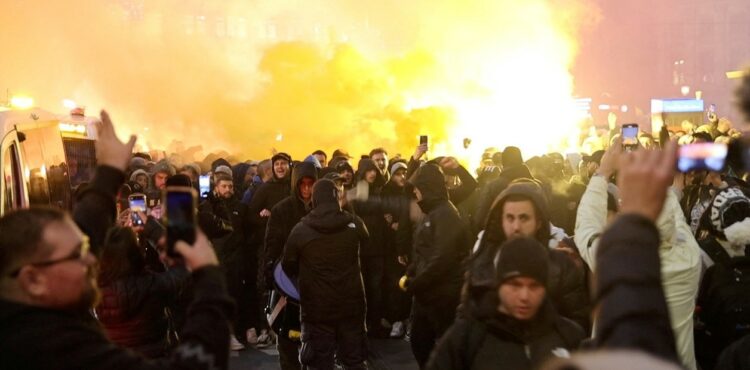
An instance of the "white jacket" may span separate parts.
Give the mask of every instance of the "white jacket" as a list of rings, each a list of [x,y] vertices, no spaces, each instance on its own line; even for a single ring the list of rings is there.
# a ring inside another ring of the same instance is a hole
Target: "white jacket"
[[[696,369],[693,334],[693,316],[699,285],[701,270],[701,250],[685,220],[676,195],[672,191],[668,192],[664,207],[657,221],[661,240],[659,250],[661,262],[662,283],[676,340],[677,351],[684,366],[688,369]],[[607,182],[603,177],[594,175],[591,179],[578,207],[574,239],[581,256],[594,273],[597,269],[595,260],[599,237],[606,227],[607,213]]]

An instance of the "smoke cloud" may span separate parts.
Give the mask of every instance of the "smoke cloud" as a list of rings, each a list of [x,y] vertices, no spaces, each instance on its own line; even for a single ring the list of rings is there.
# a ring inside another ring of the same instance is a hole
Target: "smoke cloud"
[[[4,0],[0,5],[0,45],[5,45],[0,64],[0,88],[34,97],[38,107],[63,113],[62,99],[71,99],[84,106],[90,115],[102,108],[109,109],[122,134],[137,133],[143,149],[183,150],[194,145],[202,146],[201,156],[217,149],[239,154],[241,159],[269,157],[273,150],[286,151],[298,159],[314,150],[344,148],[356,156],[378,146],[409,156],[420,134],[428,134],[435,154],[450,153],[474,160],[486,146],[520,145],[531,153],[560,148],[575,128],[576,118],[570,100],[574,85],[569,71],[576,57],[578,32],[597,23],[598,11],[586,0],[545,1],[477,0],[432,0],[358,2],[339,0],[275,1],[77,0],[55,1],[30,0]],[[463,138],[473,139],[469,151],[462,147]]]

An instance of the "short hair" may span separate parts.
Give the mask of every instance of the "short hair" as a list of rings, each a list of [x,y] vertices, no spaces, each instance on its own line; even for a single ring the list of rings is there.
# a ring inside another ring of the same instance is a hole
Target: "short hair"
[[[216,178],[215,182],[217,184],[222,181],[226,181],[233,182],[233,180],[232,176],[229,175],[224,173],[219,173],[215,174]]]
[[[6,276],[11,273],[11,269],[18,268],[20,264],[25,262],[44,249],[43,237],[44,231],[50,223],[64,221],[68,216],[59,209],[48,207],[32,207],[27,209],[14,210],[0,218],[0,261],[0,276]]]
[[[746,120],[750,121],[750,69],[746,69],[744,73],[740,87],[736,90],[737,103],[739,108],[744,114]]]
[[[313,152],[312,155],[321,155],[325,157],[326,158],[327,158],[327,154],[322,150],[317,150]]]
[[[387,156],[388,154],[388,153],[384,148],[380,147],[377,148],[373,149],[372,149],[369,154],[369,156],[371,159],[374,155],[379,154],[383,154]]]

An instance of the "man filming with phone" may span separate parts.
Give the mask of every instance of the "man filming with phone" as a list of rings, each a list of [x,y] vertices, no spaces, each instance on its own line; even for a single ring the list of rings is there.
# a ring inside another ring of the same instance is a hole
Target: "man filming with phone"
[[[97,129],[99,135],[96,145],[99,166],[89,189],[79,195],[73,217],[59,210],[50,208],[33,208],[14,211],[0,218],[0,231],[4,237],[0,240],[0,367],[10,369],[224,369],[228,367],[229,319],[233,304],[227,293],[216,255],[206,237],[198,230],[193,246],[179,240],[175,247],[192,273],[195,295],[179,345],[170,358],[157,361],[147,360],[110,342],[95,323],[90,313],[99,296],[95,277],[97,254],[101,249],[103,236],[114,223],[116,191],[124,181],[124,173],[135,143],[135,136],[125,144],[117,138],[108,114],[103,111]]]

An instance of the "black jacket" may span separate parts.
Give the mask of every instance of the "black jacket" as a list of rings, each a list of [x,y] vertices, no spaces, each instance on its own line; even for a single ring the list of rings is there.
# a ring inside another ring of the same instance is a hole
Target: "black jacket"
[[[103,326],[109,339],[121,346],[131,349],[148,357],[154,358],[164,356],[167,348],[167,335],[168,325],[165,308],[178,294],[189,273],[184,267],[178,267],[164,273],[150,273],[145,271],[141,274],[127,277],[105,285],[101,286],[102,298],[101,302],[96,308],[97,317]]]
[[[595,337],[596,345],[601,348],[641,350],[677,364],[680,364],[675,345],[675,340],[669,317],[669,313],[661,282],[660,258],[658,253],[659,241],[658,231],[654,223],[640,216],[634,215],[622,215],[605,231],[600,240],[597,258],[597,270],[595,299],[600,305]]]
[[[212,191],[208,197],[200,206],[198,212],[198,222],[201,229],[212,242],[221,263],[226,266],[234,266],[242,260],[242,253],[249,243],[250,233],[252,226],[248,212],[248,207],[237,199],[233,197],[229,199],[220,199]]]
[[[487,184],[485,188],[481,190],[478,202],[478,208],[475,214],[474,220],[476,228],[480,231],[485,224],[493,202],[507,187],[511,182],[517,179],[524,178],[534,179],[529,170],[524,164],[519,166],[504,168],[497,179]]]
[[[369,241],[362,245],[361,252],[361,257],[366,257],[383,256],[385,247],[385,235],[388,226],[385,220],[383,210],[378,204],[371,202],[353,202],[354,211],[356,215],[362,219],[370,234]],[[362,159],[359,163],[355,179],[355,182],[364,181],[365,175],[368,171],[373,170],[377,173],[375,182],[372,184],[368,184],[370,197],[379,197],[385,182],[384,178],[377,167],[374,161],[370,159]]]
[[[109,166],[97,166],[93,181],[77,197],[73,211],[73,218],[78,226],[90,238],[90,251],[98,257],[101,253],[107,230],[114,225],[116,218],[116,207],[115,198],[120,187],[125,182],[125,173]]]
[[[416,227],[414,239],[414,259],[407,271],[408,280],[407,291],[413,294],[417,300],[426,305],[430,303],[457,299],[464,276],[464,259],[469,255],[470,249],[469,234],[456,209],[449,200],[442,171],[437,165],[429,164],[419,168],[412,180],[413,185],[419,189],[422,195],[422,199],[419,204],[426,216]]]
[[[503,369],[523,370],[530,369],[537,369],[549,359],[564,356],[576,350],[585,337],[583,330],[575,323],[559,316],[549,303],[544,304],[535,318],[527,322],[522,322],[497,311],[498,302],[496,294],[482,314],[458,319],[442,338],[433,352],[427,368],[436,370]]]
[[[497,197],[491,208],[482,238],[479,242],[479,248],[471,257],[469,265],[469,272],[467,276],[467,290],[468,296],[464,298],[464,304],[472,305],[480,301],[487,292],[494,294],[493,289],[495,285],[495,259],[500,247],[507,239],[502,228],[501,220],[503,207],[506,199],[513,195],[522,195],[530,199],[535,206],[541,226],[537,233],[534,237],[543,245],[547,245],[550,238],[550,225],[545,199],[540,187],[534,183],[516,183],[509,187]],[[570,258],[562,252],[555,250],[549,250],[549,267],[547,296],[559,314],[576,322],[584,328],[588,328],[591,308],[586,287],[584,270],[578,268]]]
[[[251,243],[259,246],[263,244],[269,217],[261,217],[260,214],[264,209],[271,211],[275,205],[290,195],[291,189],[290,178],[284,178],[282,179],[276,178],[275,173],[273,178],[267,182],[263,183],[255,190],[247,209],[249,219],[252,225]]]
[[[272,275],[274,266],[279,262],[284,250],[284,246],[292,230],[295,226],[310,210],[311,205],[304,204],[299,195],[298,190],[299,184],[304,177],[317,178],[317,171],[313,164],[308,162],[301,162],[292,170],[292,185],[291,194],[274,206],[271,210],[271,215],[268,220],[265,236],[262,265],[264,267],[266,288],[270,289],[272,286],[269,280]]]
[[[359,253],[360,245],[368,240],[368,231],[360,219],[340,209],[336,203],[329,203],[315,208],[296,225],[287,241],[283,258],[283,270],[291,277],[298,279],[302,322],[319,323],[333,323],[348,319],[360,319],[364,322],[365,308],[365,297],[359,262]]]

